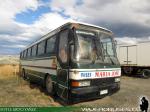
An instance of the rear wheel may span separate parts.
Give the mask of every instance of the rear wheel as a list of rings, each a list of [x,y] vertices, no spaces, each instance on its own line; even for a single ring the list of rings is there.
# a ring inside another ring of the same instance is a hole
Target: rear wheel
[[[51,77],[50,76],[49,74],[46,78],[45,84],[47,93],[51,95],[54,95],[54,90]]]
[[[144,69],[142,73],[142,76],[145,78],[149,78],[150,76],[150,70],[146,69]]]
[[[130,67],[126,66],[128,67],[123,67],[122,69],[123,75],[131,75],[133,70],[132,67]]]

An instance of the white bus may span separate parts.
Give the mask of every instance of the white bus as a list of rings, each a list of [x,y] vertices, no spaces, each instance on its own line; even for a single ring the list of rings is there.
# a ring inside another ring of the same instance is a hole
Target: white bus
[[[111,31],[101,27],[83,23],[75,22],[69,22],[65,24],[47,34],[37,41],[33,43],[20,53],[21,65],[20,67],[21,73],[24,79],[28,79],[32,81],[40,83],[45,86],[48,93],[53,95],[56,94],[62,99],[66,102],[77,102],[83,100],[103,97],[110,94],[114,93],[120,89],[120,81],[121,71],[116,52],[116,47],[115,42],[113,38],[113,34]]]

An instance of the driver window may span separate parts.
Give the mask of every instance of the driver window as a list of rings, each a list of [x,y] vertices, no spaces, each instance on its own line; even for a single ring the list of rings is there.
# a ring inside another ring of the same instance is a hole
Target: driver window
[[[59,47],[59,56],[62,62],[65,63],[67,62],[68,56],[67,52],[68,50],[67,51],[68,43],[68,31],[64,30],[66,31],[62,31],[60,34]]]

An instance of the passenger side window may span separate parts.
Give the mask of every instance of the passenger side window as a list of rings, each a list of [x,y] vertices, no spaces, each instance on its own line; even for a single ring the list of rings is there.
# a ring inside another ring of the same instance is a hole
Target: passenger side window
[[[38,46],[38,50],[37,54],[40,55],[44,54],[45,52],[45,41],[43,41],[39,43]]]
[[[64,32],[63,30],[60,34],[59,45],[59,56],[62,62],[65,63],[67,62],[68,58],[68,32],[66,29]]]
[[[31,48],[29,48],[28,51],[27,57],[30,57],[31,55]]]
[[[36,56],[37,45],[34,45],[32,48],[32,56]]]
[[[27,56],[27,50],[25,50],[24,53],[24,58],[28,57]]]
[[[23,55],[25,55],[25,51],[23,51],[22,54],[22,58],[26,57]]]
[[[56,39],[56,35],[53,36],[47,40],[47,42],[46,53],[54,53],[55,51],[55,45]]]
[[[20,55],[20,59],[22,59],[22,56],[23,52],[21,52]]]

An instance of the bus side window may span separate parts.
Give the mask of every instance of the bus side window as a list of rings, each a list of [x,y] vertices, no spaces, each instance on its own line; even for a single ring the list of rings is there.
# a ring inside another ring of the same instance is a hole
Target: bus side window
[[[56,35],[55,35],[51,37],[47,40],[46,53],[54,53],[55,51],[55,45],[56,39]]]
[[[27,57],[30,57],[31,55],[31,48],[28,49]]]
[[[68,32],[66,29],[64,32],[63,30],[60,34],[59,45],[59,58],[61,59],[62,63],[66,63],[68,59]]]
[[[45,52],[45,41],[43,41],[38,44],[38,49],[37,54],[40,55],[44,54]]]
[[[22,51],[20,54],[20,59],[22,59]]]
[[[37,46],[38,45],[34,45],[32,48],[32,56],[36,56]]]
[[[24,50],[22,53],[22,58],[24,58]]]
[[[28,57],[27,56],[27,48],[24,52],[24,58]]]

